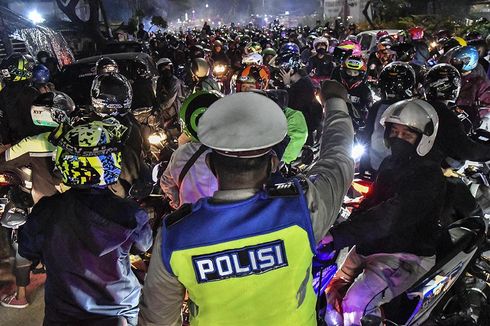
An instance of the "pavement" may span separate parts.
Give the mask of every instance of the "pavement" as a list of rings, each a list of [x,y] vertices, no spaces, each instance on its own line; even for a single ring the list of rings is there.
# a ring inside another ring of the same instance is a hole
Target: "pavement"
[[[38,274],[36,275],[31,273],[31,282],[27,289],[27,299],[29,303],[29,306],[23,309],[7,308],[0,306],[0,325],[11,326],[41,326],[43,322],[44,312],[44,283],[46,278],[46,274]],[[0,285],[0,298],[5,294],[11,294],[15,289],[15,283],[11,282],[2,282]]]

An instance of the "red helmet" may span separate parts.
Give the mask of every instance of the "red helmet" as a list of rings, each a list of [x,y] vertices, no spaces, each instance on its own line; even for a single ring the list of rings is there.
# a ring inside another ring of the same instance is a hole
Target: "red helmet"
[[[418,26],[417,26],[409,29],[408,31],[412,40],[419,40],[423,39],[424,35],[424,30],[422,27]]]
[[[381,37],[389,35],[390,34],[386,31],[384,30],[380,30],[382,31],[377,32],[376,37],[377,42]]]

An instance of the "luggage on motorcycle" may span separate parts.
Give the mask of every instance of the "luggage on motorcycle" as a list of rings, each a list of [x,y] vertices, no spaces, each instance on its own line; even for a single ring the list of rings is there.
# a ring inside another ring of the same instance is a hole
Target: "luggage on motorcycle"
[[[12,229],[16,229],[23,225],[26,222],[27,218],[27,213],[25,210],[15,207],[11,207],[3,213],[0,219],[0,224],[4,227]]]

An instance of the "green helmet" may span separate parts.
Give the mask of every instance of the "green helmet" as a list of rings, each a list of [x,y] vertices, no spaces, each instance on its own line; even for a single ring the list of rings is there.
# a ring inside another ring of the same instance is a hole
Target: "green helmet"
[[[222,97],[220,93],[216,91],[197,91],[186,98],[183,103],[180,110],[179,114],[182,125],[185,133],[194,141],[199,141],[197,134],[197,130],[198,122],[203,113],[207,110],[208,107]]]
[[[113,118],[109,118],[101,121],[96,121],[76,126],[64,133],[58,141],[55,162],[56,166],[62,174],[62,180],[65,185],[72,187],[81,187],[104,186],[112,184],[116,182],[121,172],[121,149],[124,135],[127,128]]]
[[[272,48],[267,48],[262,51],[262,56],[270,55],[274,56],[278,53]]]

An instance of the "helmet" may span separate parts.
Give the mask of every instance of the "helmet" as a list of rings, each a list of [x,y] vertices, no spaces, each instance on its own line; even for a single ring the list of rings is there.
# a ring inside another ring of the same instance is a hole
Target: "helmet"
[[[333,54],[337,61],[342,62],[347,57],[351,55],[357,56],[361,56],[362,52],[360,47],[358,43],[351,41],[343,41],[336,46],[333,52]]]
[[[247,65],[262,65],[263,63],[263,57],[261,54],[257,53],[251,53],[249,54],[244,56],[242,60],[242,64]]]
[[[325,37],[321,36],[314,39],[313,44],[313,48],[316,49],[318,45],[323,44],[327,47],[325,48],[328,49],[329,47],[329,40]]]
[[[475,47],[471,46],[463,46],[455,49],[450,59],[450,63],[454,66],[461,72],[469,72],[476,68],[479,60],[479,55],[478,51]]]
[[[91,91],[91,100],[93,109],[98,115],[102,116],[124,114],[131,107],[132,101],[132,88],[128,80],[122,75],[117,73],[96,76],[92,84]]]
[[[439,119],[436,111],[430,104],[425,101],[417,99],[413,99],[409,100],[403,100],[389,106],[380,119],[380,123],[389,131],[387,123],[394,123],[406,126],[415,132],[421,134],[421,138],[416,148],[416,151],[419,156],[425,156],[432,148],[436,138],[439,124]],[[385,132],[385,140],[387,140],[388,132]]]
[[[208,107],[223,96],[219,92],[213,91],[197,91],[186,98],[182,104],[179,112],[179,116],[185,132],[191,139],[195,141],[199,141],[197,134],[198,122],[202,115],[207,109]]]
[[[156,65],[157,69],[161,70],[160,69],[160,65],[173,65],[172,61],[168,58],[161,58],[157,61]]]
[[[459,46],[467,46],[467,43],[463,38],[459,37],[455,36],[457,37],[451,37],[451,38],[444,41],[443,46],[444,52],[447,52],[453,48]]]
[[[219,40],[215,40],[213,43],[213,47],[221,47],[221,48],[223,47],[223,43]]]
[[[200,119],[198,129],[198,137],[202,143],[222,155],[238,158],[254,158],[270,153],[271,147],[282,141],[287,134],[287,123],[285,115],[279,106],[267,97],[251,92],[237,93],[226,96],[212,104]]]
[[[440,100],[455,101],[458,97],[461,86],[461,76],[457,69],[451,65],[442,63],[434,66],[425,74],[424,87],[425,95],[428,100],[438,99]]]
[[[210,71],[210,67],[208,63],[205,59],[201,58],[194,58],[191,64],[191,71],[194,76],[198,78],[204,78],[208,76]]]
[[[409,33],[412,40],[420,40],[424,38],[424,30],[422,27],[418,26],[417,27],[413,27],[408,30]]]
[[[352,89],[356,87],[363,82],[366,76],[367,66],[362,57],[358,56],[350,56],[343,62],[340,71],[341,78],[342,82],[348,89]]]
[[[479,32],[475,31],[471,31],[466,34],[465,39],[466,41],[471,42],[469,41],[483,40],[483,36]]]
[[[77,126],[67,131],[59,140],[57,146],[55,161],[56,166],[62,174],[62,182],[71,187],[80,187],[103,186],[109,185],[116,182],[121,172],[121,149],[124,135],[127,128],[112,118],[100,121],[95,121],[85,124]]]
[[[27,56],[19,53],[14,53],[9,56],[3,59],[1,65],[1,73],[4,80],[9,80],[14,82],[26,80],[30,79],[32,75],[32,71],[34,67],[34,63],[28,60]]]
[[[379,87],[384,98],[391,98],[400,100],[410,98],[413,96],[413,92],[416,80],[416,75],[414,70],[408,63],[396,61],[385,66],[380,73],[378,80],[379,80]]]
[[[75,109],[75,105],[72,99],[67,94],[57,91],[40,94],[36,99],[31,106],[31,115],[34,125],[41,126],[56,127],[60,124],[67,121],[69,116]]]
[[[258,54],[262,53],[262,46],[257,42],[251,42],[246,45],[244,50],[245,52],[245,54],[250,54],[254,53]]]
[[[270,55],[274,56],[278,53],[272,48],[265,48],[262,52],[262,56]]]
[[[394,42],[393,38],[389,35],[385,35],[380,38],[377,43],[378,47],[377,47],[379,50],[380,46],[383,46],[385,48],[390,48],[392,47]]]
[[[189,48],[190,54],[190,56],[192,59],[197,58],[204,58],[204,48],[200,45],[194,45]]]
[[[117,64],[113,59],[106,57],[101,57],[96,63],[96,71],[97,75],[116,73],[118,73],[119,72],[119,68]]]
[[[382,31],[378,31],[376,35],[376,39],[378,42],[381,38],[381,37],[389,35],[389,33],[387,31],[383,30]]]
[[[294,43],[290,42],[288,43],[286,43],[280,48],[279,53],[280,55],[291,54],[295,54],[299,56],[300,54],[300,50],[298,45]]]
[[[42,50],[38,52],[36,56],[37,61],[42,64],[46,63],[47,59],[51,56],[49,52]]]
[[[37,64],[34,68],[32,72],[32,76],[31,81],[34,84],[39,84],[43,85],[48,83],[50,79],[50,73],[49,69],[45,66],[41,64]]]
[[[236,91],[241,92],[242,84],[255,84],[255,89],[267,89],[270,77],[270,72],[266,66],[248,66],[239,71],[237,76],[236,85]]]

